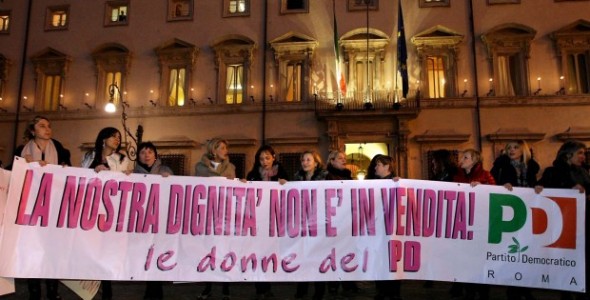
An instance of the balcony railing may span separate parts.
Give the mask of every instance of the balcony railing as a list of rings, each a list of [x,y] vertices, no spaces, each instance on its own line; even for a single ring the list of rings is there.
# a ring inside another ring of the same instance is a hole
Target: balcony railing
[[[316,112],[323,111],[349,111],[372,110],[408,110],[406,109],[414,110],[420,108],[420,98],[419,94],[408,95],[408,98],[402,99],[400,96],[396,102],[394,94],[384,91],[372,92],[369,98],[365,92],[347,93],[346,97],[342,97],[339,101],[334,97],[322,95],[314,95],[315,99],[315,108]]]

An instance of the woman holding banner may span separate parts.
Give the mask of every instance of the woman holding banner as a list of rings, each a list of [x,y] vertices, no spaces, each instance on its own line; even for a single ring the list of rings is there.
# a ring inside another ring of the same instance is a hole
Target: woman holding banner
[[[399,178],[395,176],[394,166],[394,162],[392,157],[384,155],[376,155],[372,160],[374,163],[374,176],[370,179],[392,179],[396,182]],[[383,300],[387,298],[391,300],[396,300],[401,299],[401,281],[397,280],[384,280],[382,281],[377,281],[375,282],[377,293],[374,297],[375,300]],[[367,170],[368,172],[371,170]]]
[[[130,162],[128,158],[121,151],[121,133],[116,128],[110,127],[106,127],[100,131],[95,141],[94,149],[86,154],[81,165],[84,168],[91,168],[98,172],[106,170],[115,171],[119,171],[127,173],[129,172]]]
[[[539,183],[540,186],[551,188],[576,189],[581,193],[585,193],[587,202],[590,198],[590,177],[585,160],[586,160],[587,147],[584,143],[574,140],[570,140],[562,144],[551,167],[546,168]],[[590,268],[586,266],[586,294],[576,294],[576,299],[588,299],[588,278],[590,278]],[[566,292],[562,292],[561,299],[565,300],[574,299],[573,293]],[[588,245],[589,222],[586,220],[585,236]],[[586,248],[585,257],[586,262],[590,261],[589,252]],[[585,219],[589,220],[588,209],[586,209],[586,215]]]
[[[84,158],[81,165],[84,168],[89,168],[93,169],[97,172],[108,170],[113,171],[119,171],[128,174],[130,172],[129,168],[130,160],[121,152],[121,133],[116,128],[110,127],[106,127],[101,130],[97,136],[95,143],[94,149],[87,153]],[[112,288],[111,281],[101,281],[102,289],[102,300],[112,300]]]
[[[295,173],[293,179],[295,181],[310,181],[325,180],[328,173],[327,171],[323,169],[323,164],[320,155],[315,151],[304,151],[300,157],[301,166],[300,170]],[[326,282],[314,282],[314,294],[312,298],[314,300],[320,300],[324,297]],[[308,292],[308,282],[298,282],[297,284],[295,298],[300,299],[304,298]]]
[[[459,183],[468,183],[472,186],[483,184],[495,185],[496,183],[494,178],[491,173],[483,168],[482,160],[480,152],[474,149],[467,149],[462,152],[459,161],[459,166],[460,168],[454,177],[453,181]],[[475,295],[479,293],[479,299],[489,299],[489,286],[482,284],[460,283],[454,283],[451,289],[452,296],[459,296],[462,294],[462,290],[465,289],[466,294],[464,299],[475,299]]]
[[[160,175],[165,177],[173,175],[173,171],[167,166],[163,165],[158,155],[157,150],[154,144],[150,142],[144,142],[138,145],[138,161],[132,173],[145,174],[149,174]],[[159,281],[148,281],[146,284],[146,288],[144,296],[145,300],[163,300],[163,282]]]
[[[328,156],[327,163],[327,169],[328,173],[325,180],[353,180],[352,176],[352,172],[346,168],[346,153],[339,150],[335,150],[330,152]],[[352,293],[358,292],[358,287],[354,281],[342,281],[342,287],[344,292],[349,295]],[[328,282],[328,291],[331,296],[336,296],[340,282],[336,281],[332,282]]]
[[[539,165],[532,157],[532,153],[526,141],[522,140],[515,140],[507,143],[504,148],[504,153],[495,160],[492,168],[491,173],[498,185],[502,185],[507,189],[512,191],[513,187],[535,187],[537,184],[537,175],[540,169]],[[522,299],[531,300],[535,299],[531,293],[531,289],[520,287],[515,287],[509,286],[506,291],[508,300],[518,300]]]
[[[25,145],[18,147],[15,154],[26,159],[27,162],[37,162],[42,166],[48,164],[63,165],[71,166],[69,150],[65,149],[60,142],[52,138],[52,131],[50,122],[46,117],[40,116],[36,116],[28,123],[24,133]],[[38,300],[42,299],[41,294],[41,279],[28,279],[29,300]],[[47,299],[52,300],[57,300],[62,299],[58,292],[58,285],[59,281],[56,279],[46,279]]]
[[[24,139],[26,143],[16,149],[15,154],[26,159],[27,162],[37,162],[42,166],[47,164],[64,165],[71,166],[69,150],[65,149],[60,142],[52,138],[52,130],[50,122],[46,117],[40,116],[36,116],[28,123],[24,133]]]
[[[213,138],[206,143],[206,148],[207,152],[202,156],[201,161],[195,165],[196,176],[207,177],[215,177],[220,176],[229,179],[233,179],[236,177],[235,170],[235,166],[229,161],[228,150],[229,143],[226,140],[218,138]],[[199,300],[204,300],[210,297],[212,292],[212,282],[205,282],[205,288],[197,298]],[[230,296],[229,286],[229,282],[222,282],[222,300],[229,300]]]
[[[276,155],[274,149],[268,145],[262,145],[257,151],[255,155],[255,161],[251,171],[247,174],[246,179],[248,181],[274,181],[283,184],[286,182],[287,176],[286,172],[279,162],[276,159]],[[273,297],[271,290],[271,282],[255,282],[256,299],[264,299]]]

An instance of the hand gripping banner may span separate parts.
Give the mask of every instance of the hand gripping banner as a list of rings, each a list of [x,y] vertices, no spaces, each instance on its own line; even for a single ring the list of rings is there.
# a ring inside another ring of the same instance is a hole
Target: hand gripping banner
[[[458,184],[418,180],[398,180],[289,182],[283,185],[275,182],[243,182],[218,178],[126,174],[50,165],[43,167],[18,159],[14,162],[0,245],[0,276],[100,280],[221,281],[354,281],[411,279],[453,281],[579,291],[585,291],[585,230],[584,226],[585,196],[574,190],[545,189],[539,196],[531,189],[515,188],[512,192],[500,186]]]

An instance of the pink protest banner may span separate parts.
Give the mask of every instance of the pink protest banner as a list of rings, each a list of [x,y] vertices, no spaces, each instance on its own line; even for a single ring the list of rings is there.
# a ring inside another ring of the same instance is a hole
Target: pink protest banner
[[[2,228],[3,220],[9,185],[10,179],[10,172],[0,168],[0,240],[1,242]],[[16,292],[15,291],[14,279],[9,278],[4,278],[0,277],[0,296]]]
[[[57,166],[40,167],[17,159],[12,173],[3,239],[0,244],[0,276],[84,279],[189,281],[317,281],[414,279],[454,281],[580,291],[585,289],[584,266],[584,195],[572,190],[546,190],[539,196],[531,189],[515,189],[511,192],[502,187],[481,185],[474,187],[468,185],[416,180],[398,180],[290,182],[283,185],[273,182],[241,182],[222,178],[172,177],[104,172],[96,173],[92,170]]]

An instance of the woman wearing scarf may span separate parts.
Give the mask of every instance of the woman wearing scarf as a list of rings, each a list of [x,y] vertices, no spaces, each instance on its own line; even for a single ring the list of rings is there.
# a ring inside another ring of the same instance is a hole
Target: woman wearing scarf
[[[70,152],[62,146],[62,144],[56,140],[52,139],[52,131],[50,121],[46,118],[42,116],[36,116],[28,123],[24,133],[25,145],[19,147],[14,153],[26,159],[27,162],[38,162],[41,166],[45,166],[46,164],[63,165],[71,166],[70,157]],[[41,294],[41,279],[28,279],[29,300],[38,300],[42,299]],[[57,300],[62,299],[58,292],[58,279],[46,279],[47,299],[52,300]]]
[[[46,118],[42,116],[36,116],[28,123],[24,133],[24,138],[27,143],[17,149],[16,154],[26,159],[27,162],[39,162],[40,165],[52,164],[59,165],[66,165],[71,166],[70,157],[70,152],[61,145],[63,144],[52,138],[52,131],[50,121]]]
[[[258,149],[255,155],[255,161],[253,167],[246,177],[246,181],[274,181],[283,184],[287,181],[287,176],[286,171],[276,159],[276,155],[274,149],[268,145],[264,145]],[[274,297],[271,291],[271,284],[268,282],[255,282],[256,297],[257,300]]]
[[[228,150],[229,145],[227,141],[219,138],[213,138],[206,143],[207,152],[202,156],[201,161],[195,165],[196,176],[207,177],[225,177],[228,179],[233,179],[236,177],[235,170],[235,166],[229,161]],[[212,282],[205,282],[205,288],[197,298],[197,300],[204,300],[210,297],[212,292]],[[229,282],[222,282],[222,300],[229,300],[230,296],[229,286]]]

